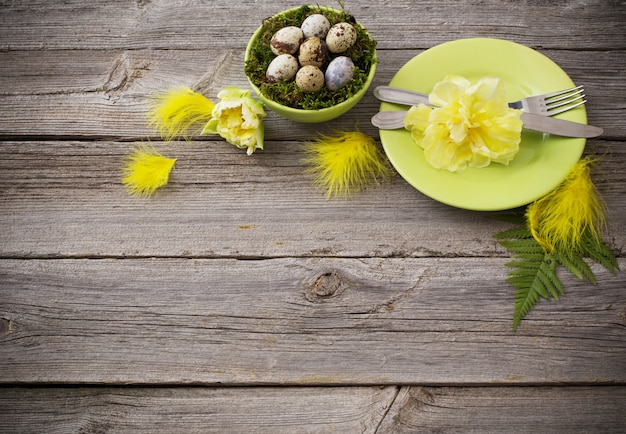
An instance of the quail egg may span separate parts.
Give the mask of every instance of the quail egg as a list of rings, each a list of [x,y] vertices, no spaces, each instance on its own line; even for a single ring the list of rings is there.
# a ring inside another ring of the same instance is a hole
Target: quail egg
[[[318,91],[324,87],[324,80],[325,82],[324,74],[318,67],[311,65],[306,65],[299,69],[297,73],[295,78],[296,84],[303,92],[314,92]]]
[[[271,50],[275,55],[286,54],[292,54],[296,53],[304,38],[301,28],[294,26],[290,26],[279,29],[273,36],[270,41],[270,46]]]
[[[314,14],[309,16],[302,22],[301,27],[305,38],[314,37],[325,38],[330,28],[330,22],[324,15],[320,14]]]
[[[327,67],[325,74],[325,83],[327,88],[332,91],[342,88],[352,79],[355,67],[353,62],[349,57],[343,56],[339,56],[332,60]]]
[[[294,78],[297,72],[299,67],[297,59],[293,56],[289,54],[281,54],[273,59],[268,66],[266,73],[266,77],[269,82],[288,81]]]
[[[299,49],[298,58],[301,66],[311,65],[316,66],[321,68],[327,58],[328,52],[327,43],[318,37],[311,37],[304,40]]]
[[[326,42],[331,53],[343,53],[355,43],[357,38],[357,31],[351,24],[344,22],[340,22],[331,27],[326,37]]]

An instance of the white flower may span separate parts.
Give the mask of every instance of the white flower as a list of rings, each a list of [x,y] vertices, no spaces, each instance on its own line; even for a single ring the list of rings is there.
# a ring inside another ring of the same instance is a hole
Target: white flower
[[[250,97],[250,92],[236,87],[227,87],[218,93],[219,102],[213,107],[212,118],[203,129],[203,134],[218,134],[228,142],[240,148],[247,149],[247,154],[251,155],[256,149],[263,149],[264,139],[264,131],[263,118],[266,114],[262,104]]]

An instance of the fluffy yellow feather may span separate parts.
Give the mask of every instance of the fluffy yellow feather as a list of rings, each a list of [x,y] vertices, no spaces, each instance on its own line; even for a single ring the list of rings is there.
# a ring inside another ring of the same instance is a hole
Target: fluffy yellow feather
[[[591,168],[597,162],[589,158],[584,158],[574,166],[564,181],[552,192],[528,206],[526,213],[527,220],[533,237],[548,251],[555,249],[563,251],[572,251],[577,250],[584,235],[589,234],[596,239],[600,238],[605,225],[605,205],[590,177]]]
[[[362,190],[372,183],[390,179],[392,173],[387,160],[378,148],[374,139],[360,132],[339,132],[333,136],[321,136],[316,140],[309,142],[305,145],[305,151],[307,155],[304,160],[309,166],[307,173],[314,175],[316,184],[327,191],[327,198],[342,196],[347,196],[354,190]]]
[[[203,95],[186,87],[178,87],[170,90],[156,97],[148,114],[149,121],[149,125],[155,128],[165,140],[171,140],[177,137],[188,137],[188,132],[194,125],[198,124],[197,132],[200,133],[208,121],[212,120],[213,103]]]
[[[168,183],[170,173],[177,159],[172,159],[165,157],[152,148],[146,146],[142,146],[134,149],[132,153],[126,157],[126,164],[123,170],[124,175],[122,182],[131,194],[137,196],[150,196],[154,194],[156,190]]]

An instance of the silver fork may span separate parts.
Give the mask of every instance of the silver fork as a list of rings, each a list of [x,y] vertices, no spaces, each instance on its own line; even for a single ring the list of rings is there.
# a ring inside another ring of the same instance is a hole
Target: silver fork
[[[509,107],[517,109],[521,109],[528,113],[539,114],[548,116],[552,116],[572,109],[586,103],[583,84],[572,88],[563,90],[525,98],[515,102],[509,103]]]

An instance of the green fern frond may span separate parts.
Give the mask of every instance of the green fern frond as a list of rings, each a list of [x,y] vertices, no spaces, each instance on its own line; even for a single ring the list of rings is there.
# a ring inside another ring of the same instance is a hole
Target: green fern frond
[[[508,267],[512,268],[506,281],[516,288],[513,321],[513,329],[517,328],[522,320],[541,298],[548,299],[554,298],[558,300],[559,296],[563,294],[563,287],[556,273],[557,261],[553,254],[544,251],[534,239],[525,239],[521,241],[517,240],[507,241],[503,244],[510,246],[516,251],[522,250],[522,253],[513,254],[514,260],[505,264]],[[540,249],[541,253],[537,253]]]
[[[587,233],[581,244],[581,254],[599,264],[612,274],[616,275],[619,270],[619,265],[613,253],[607,244],[602,239],[594,238],[591,234]]]
[[[556,271],[561,266],[573,274],[580,280],[587,280],[593,284],[598,284],[590,265],[592,261],[602,266],[614,276],[619,270],[617,259],[601,235],[605,223],[604,204],[596,191],[589,175],[590,165],[594,163],[594,159],[584,158],[577,163],[560,186],[552,192],[527,206],[524,212],[513,215],[509,213],[494,217],[500,220],[515,223],[515,227],[500,232],[494,235],[497,242],[509,251],[513,260],[505,265],[509,268],[507,282],[515,288],[515,301],[513,317],[513,329],[517,328],[522,320],[541,298],[558,300],[564,293],[564,289]]]
[[[542,262],[537,274],[537,278],[554,299],[559,300],[559,295],[563,295],[563,288],[561,283],[556,274],[556,261],[550,254],[546,254],[546,258]],[[550,297],[544,297],[548,299]]]
[[[493,236],[497,239],[518,239],[531,238],[532,235],[529,229],[525,225],[523,226],[516,227],[502,231]]]
[[[519,325],[524,317],[536,304],[539,300],[539,296],[536,291],[532,291],[530,287],[526,287],[526,288],[515,291],[515,297],[513,321],[513,329],[515,330]]]
[[[518,239],[502,240],[498,241],[501,245],[511,252],[515,254],[542,254],[544,250],[537,242],[534,238],[525,238],[523,239]]]
[[[543,260],[545,253],[542,249],[542,252],[532,253],[522,253],[512,254],[512,258],[525,259],[525,260],[534,261],[539,261]]]
[[[581,280],[587,279],[590,282],[595,285],[596,281],[595,277],[591,269],[582,256],[575,252],[555,251],[554,252],[556,257],[560,264],[564,266],[569,271]]]
[[[519,289],[531,286],[536,276],[536,272],[531,271],[527,270],[515,270],[510,272],[506,282]]]
[[[535,273],[538,268],[538,263],[540,264],[543,259],[543,258],[538,261],[534,260],[518,260],[504,264],[508,267],[513,267],[523,269],[531,270],[531,272]]]

